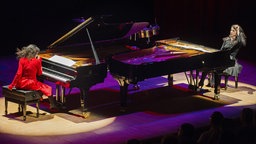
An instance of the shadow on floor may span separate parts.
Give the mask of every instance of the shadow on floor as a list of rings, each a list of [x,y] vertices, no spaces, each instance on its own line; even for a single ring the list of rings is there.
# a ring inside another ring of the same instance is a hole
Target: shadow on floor
[[[170,115],[184,113],[206,109],[218,107],[229,104],[237,102],[238,100],[234,98],[223,95],[221,95],[221,100],[216,101],[211,98],[204,95],[195,93],[184,88],[178,85],[171,87],[164,87],[156,88],[144,91],[140,91],[132,93],[128,95],[128,106],[125,112],[120,112],[119,93],[118,91],[114,91],[108,88],[95,90],[89,92],[88,103],[89,110],[90,116],[84,119],[81,109],[80,100],[80,96],[78,93],[66,96],[66,103],[67,111],[53,114],[76,123],[87,122],[95,121],[117,116],[135,113],[138,112],[143,112],[158,115]],[[47,106],[49,102],[45,102],[40,104],[40,109],[42,109],[49,112]]]

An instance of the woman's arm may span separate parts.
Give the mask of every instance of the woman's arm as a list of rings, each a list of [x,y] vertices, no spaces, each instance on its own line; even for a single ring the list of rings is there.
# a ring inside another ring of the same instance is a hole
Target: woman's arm
[[[38,56],[37,57],[37,58],[39,62],[38,63],[38,67],[37,74],[38,76],[42,75],[42,58]]]

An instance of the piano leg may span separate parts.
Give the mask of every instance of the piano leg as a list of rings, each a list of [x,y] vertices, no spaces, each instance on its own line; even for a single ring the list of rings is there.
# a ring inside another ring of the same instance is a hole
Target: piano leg
[[[173,74],[168,74],[168,86],[173,86]]]
[[[124,77],[112,74],[113,78],[115,78],[119,84],[120,88],[120,107],[121,105],[120,111],[121,113],[126,111],[127,107],[127,99],[128,91],[129,81]]]
[[[214,84],[215,82],[214,87],[214,100],[219,100],[220,94],[220,86],[221,76],[220,76],[218,71],[214,71]]]
[[[123,112],[127,111],[126,110],[127,104],[127,100],[128,86],[129,84],[125,82],[124,81],[122,85],[120,85],[120,101],[121,107],[120,111]]]
[[[88,94],[89,88],[78,88],[80,89],[81,97],[81,104],[82,112],[82,116],[85,118],[89,117],[90,113],[88,110],[88,99],[87,101],[88,97],[87,98]]]

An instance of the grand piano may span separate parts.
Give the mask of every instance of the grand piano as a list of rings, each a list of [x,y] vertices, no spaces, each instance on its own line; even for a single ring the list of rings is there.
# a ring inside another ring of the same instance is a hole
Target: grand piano
[[[234,61],[230,60],[229,51],[222,51],[212,48],[201,45],[188,42],[177,39],[167,39],[155,41],[157,45],[151,48],[121,54],[113,55],[109,60],[109,70],[112,75],[118,82],[120,86],[121,110],[125,110],[127,106],[127,89],[129,84],[136,84],[140,81],[143,81],[149,78],[166,75],[168,75],[168,85],[173,85],[172,81],[173,79],[172,74],[182,72],[197,70],[205,68],[216,70],[220,69],[234,65]]]
[[[140,22],[118,23],[104,23],[104,17],[100,16],[90,17],[88,19],[84,19],[81,23],[69,31],[64,35],[52,43],[48,47],[45,51],[40,52],[39,56],[42,57],[42,61],[43,73],[40,79],[47,80],[56,83],[56,99],[64,103],[65,88],[70,88],[69,94],[71,89],[75,87],[80,89],[81,95],[81,101],[82,111],[85,118],[87,116],[88,108],[88,102],[87,98],[90,87],[98,83],[104,82],[104,80],[107,74],[107,67],[106,58],[111,55],[131,51],[126,46],[130,36],[136,33],[150,24],[147,22]],[[75,43],[71,39],[72,36],[75,39],[84,38],[85,43]]]

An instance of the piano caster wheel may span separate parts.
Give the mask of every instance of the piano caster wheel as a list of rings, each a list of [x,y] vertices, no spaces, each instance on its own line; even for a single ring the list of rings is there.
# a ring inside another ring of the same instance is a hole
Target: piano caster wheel
[[[220,98],[219,99],[220,95],[219,94],[215,94],[214,96],[214,100],[219,100]]]
[[[88,118],[90,116],[90,112],[83,112],[82,115],[84,118]]]
[[[139,90],[140,88],[141,87],[137,84],[133,85],[133,87],[134,90]]]

